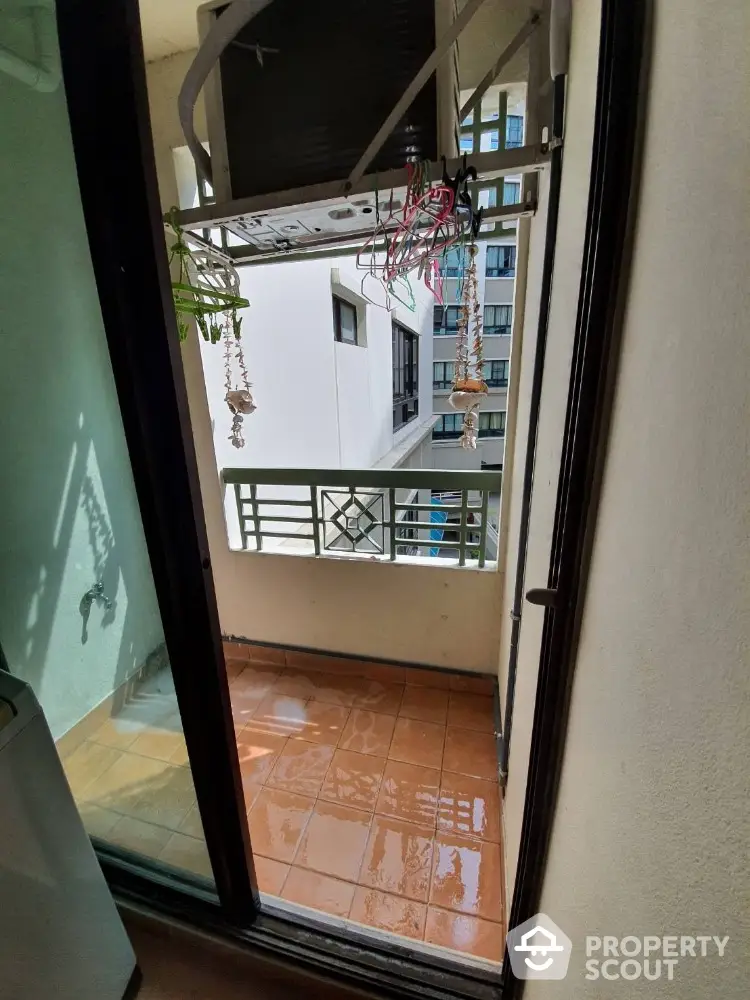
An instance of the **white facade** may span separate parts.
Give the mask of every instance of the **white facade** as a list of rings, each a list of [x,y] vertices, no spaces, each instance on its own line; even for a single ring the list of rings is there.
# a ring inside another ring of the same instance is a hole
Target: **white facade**
[[[241,293],[252,303],[242,316],[242,346],[257,410],[243,419],[244,448],[235,448],[230,439],[231,415],[225,401],[225,357],[222,345],[201,341],[201,354],[218,472],[226,468],[369,469],[375,467],[429,467],[429,439],[432,423],[432,294],[425,288],[415,288],[415,311],[400,305],[390,311],[362,296],[362,271],[358,270],[353,256],[247,267],[240,269]],[[394,431],[392,330],[394,322],[416,335],[418,346],[418,414]],[[357,344],[336,341],[335,337],[334,296],[357,309]],[[231,546],[241,547],[234,494],[227,490],[224,506]],[[308,492],[303,488],[274,488],[268,496],[301,499]],[[289,508],[266,508],[267,514],[289,515]],[[289,548],[293,543],[270,540],[271,547]],[[236,387],[239,372],[233,363],[231,378]]]
[[[240,346],[257,410],[243,417],[241,432],[242,446],[238,448],[231,433],[232,417],[226,402],[227,382],[236,390],[245,386],[233,344],[228,365],[224,344],[199,340],[218,473],[225,469],[312,469],[431,468],[432,456],[429,441],[432,424],[432,323],[434,296],[422,282],[411,280],[411,308],[387,293],[353,255],[276,262],[239,268],[240,292],[251,304],[239,313],[243,329]],[[396,391],[394,350],[396,326],[413,335],[417,347],[417,392],[411,395],[407,422]],[[171,152],[180,207],[196,207],[199,202],[196,169],[188,149],[182,145]],[[356,343],[337,337],[336,299],[356,311]],[[233,490],[227,490],[224,501],[228,537],[232,547],[243,547]],[[268,498],[296,500],[308,495],[305,487],[259,488]],[[297,548],[295,540],[268,539],[267,548]],[[265,513],[280,517],[290,513],[289,507],[266,506]],[[291,522],[275,526],[297,533]]]
[[[353,469],[368,469],[377,465],[389,467],[406,464],[412,449],[402,448],[422,430],[427,435],[432,411],[432,294],[414,281],[415,312],[399,305],[392,312],[368,302],[361,291],[363,273],[349,256],[298,262],[268,264],[240,269],[242,293],[252,304],[243,314],[242,343],[257,411],[243,420],[245,447],[237,450],[228,440],[231,418],[225,400],[223,347],[202,342],[201,349],[218,467]],[[419,413],[412,421],[393,432],[392,325],[394,321],[419,336]],[[336,342],[334,334],[333,295],[357,307],[358,345]]]

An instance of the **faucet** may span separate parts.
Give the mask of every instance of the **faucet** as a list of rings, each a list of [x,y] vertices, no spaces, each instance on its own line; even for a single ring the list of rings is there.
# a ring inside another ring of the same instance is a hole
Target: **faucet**
[[[105,595],[103,589],[103,582],[97,581],[86,591],[81,599],[79,606],[79,610],[83,620],[82,625],[82,634],[81,638],[82,644],[86,644],[88,637],[88,621],[90,614],[92,605],[95,601],[102,604],[106,610],[110,610],[113,606],[112,600]]]
[[[88,616],[92,604],[96,601],[103,604],[106,610],[112,609],[112,601],[104,595],[103,588],[103,582],[97,581],[83,596],[80,603],[80,610],[82,615]]]

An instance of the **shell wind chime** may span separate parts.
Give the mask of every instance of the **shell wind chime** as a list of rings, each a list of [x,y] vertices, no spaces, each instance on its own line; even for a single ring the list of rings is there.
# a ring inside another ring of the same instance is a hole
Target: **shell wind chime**
[[[465,449],[476,449],[478,432],[478,409],[488,394],[488,387],[484,379],[484,367],[481,308],[479,301],[476,269],[477,245],[473,244],[468,248],[469,262],[463,286],[459,316],[456,344],[455,374],[449,402],[453,409],[464,412],[464,417],[460,444]]]
[[[230,259],[203,242],[194,238],[192,247],[187,244],[192,234],[183,232],[175,222],[173,214],[170,225],[176,236],[176,242],[169,248],[169,263],[177,261],[179,266],[177,280],[172,282],[173,296],[181,342],[187,338],[189,329],[186,317],[193,316],[204,339],[213,344],[222,341],[225,373],[225,401],[232,415],[231,431],[228,439],[236,449],[246,445],[242,432],[243,417],[256,410],[241,340],[242,319],[237,315],[238,310],[249,307],[249,301],[240,295],[239,276]]]

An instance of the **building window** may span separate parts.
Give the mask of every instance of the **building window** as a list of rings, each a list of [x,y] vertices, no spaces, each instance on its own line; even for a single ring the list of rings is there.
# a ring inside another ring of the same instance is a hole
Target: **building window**
[[[463,420],[463,413],[442,414],[433,428],[433,440],[442,440],[459,438],[462,432]]]
[[[480,152],[496,151],[499,147],[499,133],[497,129],[492,130],[482,131],[480,134]]]
[[[488,246],[486,258],[486,277],[515,277],[516,255],[516,247],[513,245],[505,245],[503,246]]]
[[[460,154],[471,154],[473,151],[473,135],[470,133],[464,133],[460,135]]]
[[[506,138],[505,147],[508,149],[521,147],[523,144],[523,116],[519,115],[506,115]]]
[[[358,345],[357,328],[357,314],[356,307],[334,295],[333,298],[334,333],[336,342]]]
[[[463,248],[454,248],[443,254],[440,260],[440,270],[442,275],[446,277],[459,277],[463,274],[466,262],[466,254]]]
[[[491,361],[485,361],[483,365],[483,377],[489,387],[494,388],[506,388],[508,384],[509,360],[493,360]]]
[[[519,203],[520,199],[520,191],[521,187],[520,182],[505,181],[503,187],[503,205],[514,205]]]
[[[457,336],[460,308],[457,306],[434,306],[433,330],[434,336]]]
[[[480,189],[477,196],[477,207],[485,209],[493,208],[497,206],[497,187],[488,188]]]
[[[512,322],[512,305],[490,305],[484,307],[483,331],[485,335],[510,335]]]
[[[393,416],[393,427],[394,431],[403,426],[418,415],[418,336],[395,322],[392,325]]]
[[[452,387],[455,371],[455,362],[433,362],[433,389],[447,389]]]
[[[478,435],[480,438],[485,437],[504,437],[505,433],[506,411],[496,411],[494,412],[479,412],[479,422]]]

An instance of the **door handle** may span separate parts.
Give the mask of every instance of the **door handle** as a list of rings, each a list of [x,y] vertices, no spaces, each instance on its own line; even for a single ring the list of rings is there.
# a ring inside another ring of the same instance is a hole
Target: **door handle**
[[[562,602],[558,590],[551,588],[533,588],[526,592],[526,600],[530,603],[539,606],[550,608],[556,608],[560,606]]]

